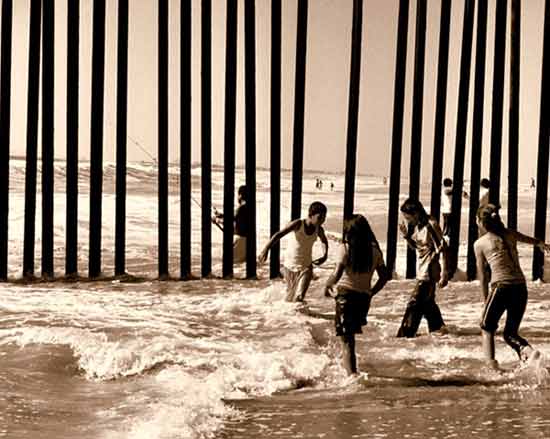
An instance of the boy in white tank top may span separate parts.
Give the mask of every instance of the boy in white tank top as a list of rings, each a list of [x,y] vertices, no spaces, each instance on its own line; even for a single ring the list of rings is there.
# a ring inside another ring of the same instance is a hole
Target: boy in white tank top
[[[284,256],[284,264],[282,272],[286,283],[287,291],[286,301],[303,301],[313,275],[313,264],[320,265],[326,261],[328,253],[328,241],[325,235],[322,225],[326,219],[327,209],[323,203],[316,201],[310,205],[307,218],[293,220],[278,232],[274,234],[259,255],[258,260],[260,264],[265,262],[269,251],[273,245],[286,235],[290,235],[290,242]],[[324,253],[322,257],[312,261],[312,248],[318,237],[324,246]]]

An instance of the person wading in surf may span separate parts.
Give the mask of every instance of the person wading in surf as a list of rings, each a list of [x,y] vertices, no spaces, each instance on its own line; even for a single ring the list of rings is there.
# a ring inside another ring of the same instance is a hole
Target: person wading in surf
[[[238,199],[237,199],[239,206],[236,211],[234,217],[234,229],[235,237],[233,245],[233,263],[241,263],[246,262],[247,237],[249,233],[248,219],[249,211],[246,203],[247,199],[247,189],[245,185],[243,185],[238,188]],[[223,231],[223,213],[216,211],[211,221],[214,223]]]
[[[258,261],[261,265],[266,261],[268,252],[274,244],[287,235],[291,236],[290,243],[286,251],[282,272],[286,283],[287,295],[286,300],[300,302],[304,300],[308,288],[313,276],[313,265],[321,265],[326,261],[328,253],[328,242],[322,225],[326,219],[327,208],[323,203],[316,201],[311,204],[309,208],[308,217],[304,219],[297,219],[289,223],[281,230],[273,235],[258,257]],[[312,261],[312,248],[318,237],[324,247],[324,255]]]
[[[484,306],[481,323],[483,356],[491,365],[496,368],[494,336],[500,319],[505,310],[507,314],[503,335],[505,341],[517,354],[521,361],[526,361],[532,358],[540,357],[540,353],[532,348],[527,341],[518,334],[519,329],[526,307],[528,295],[525,278],[519,263],[517,248],[517,242],[521,242],[534,245],[546,252],[550,251],[550,246],[543,241],[506,228],[502,222],[498,213],[498,207],[492,204],[488,204],[479,208],[477,212],[477,223],[482,235],[474,244],[479,279],[484,301]],[[486,268],[490,268],[490,274]],[[489,280],[491,284],[489,290]]]
[[[348,375],[357,374],[357,363],[355,349],[355,334],[363,333],[361,327],[367,324],[367,317],[372,297],[380,291],[390,278],[390,273],[384,263],[383,257],[377,241],[366,218],[362,215],[354,214],[350,219],[345,221],[343,235],[343,242],[340,246],[335,269],[331,276],[327,279],[325,287],[325,296],[335,298],[335,317],[336,335],[341,338],[343,362]],[[379,278],[371,289],[372,276],[376,270]],[[336,294],[333,290],[336,285]]]
[[[418,255],[416,274],[417,282],[407,306],[397,337],[415,337],[422,318],[426,318],[430,332],[438,331],[444,332],[446,328],[438,305],[435,300],[436,285],[439,280],[439,287],[443,289],[448,283],[447,260],[447,246],[438,223],[434,217],[428,215],[419,200],[407,199],[402,205],[400,209],[406,221],[411,227],[411,234],[406,224],[400,224],[400,231],[409,246],[417,251]],[[441,268],[439,258],[440,253],[442,255]]]

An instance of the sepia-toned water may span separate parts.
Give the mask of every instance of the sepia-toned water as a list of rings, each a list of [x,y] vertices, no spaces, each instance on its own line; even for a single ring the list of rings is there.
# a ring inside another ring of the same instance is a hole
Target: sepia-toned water
[[[266,266],[258,268],[258,281],[244,281],[244,267],[235,267],[235,280],[156,281],[156,172],[153,165],[137,164],[129,166],[127,218],[127,272],[149,279],[138,282],[112,280],[114,253],[114,168],[105,168],[103,245],[104,281],[21,283],[24,204],[24,162],[11,161],[9,263],[11,283],[0,284],[0,437],[13,438],[356,438],[542,438],[550,436],[550,378],[547,370],[550,351],[550,286],[529,282],[529,302],[520,333],[545,355],[541,362],[519,369],[515,356],[498,335],[497,356],[503,372],[488,369],[482,361],[478,321],[482,307],[478,283],[455,281],[437,295],[450,334],[430,337],[423,322],[417,338],[408,340],[394,338],[414,282],[403,279],[404,245],[399,243],[397,275],[373,300],[368,323],[357,343],[360,377],[351,379],[344,373],[331,319],[309,317],[297,311],[295,304],[286,303],[282,280],[269,281]],[[329,205],[329,219],[325,225],[330,237],[339,235],[343,196],[343,176],[310,173],[304,178],[304,216],[309,202],[318,199]],[[356,210],[366,214],[384,249],[386,233],[387,189],[380,177],[358,176]],[[64,269],[64,163],[56,164],[55,271],[61,277]],[[170,269],[175,278],[179,274],[179,206],[177,170],[174,166],[170,179]],[[82,164],[79,213],[79,270],[86,275],[88,243],[88,168]],[[322,297],[322,285],[334,266],[336,243],[330,239],[329,261],[318,269],[307,296],[309,305],[328,312],[333,308],[332,300]],[[269,172],[258,172],[258,248],[267,241],[269,228]],[[535,193],[523,186],[520,190],[522,231],[531,233]],[[193,273],[200,274],[200,209],[193,202]],[[221,275],[221,233],[212,229],[214,274]],[[282,225],[289,217],[290,175],[283,172]],[[223,171],[215,168],[213,203],[221,210]],[[519,248],[526,276],[530,274],[530,247]],[[200,204],[200,169],[194,169],[193,195]],[[40,214],[37,219],[36,272],[40,273]],[[324,179],[324,190],[315,189],[315,177]],[[237,185],[244,181],[243,172],[237,172]]]

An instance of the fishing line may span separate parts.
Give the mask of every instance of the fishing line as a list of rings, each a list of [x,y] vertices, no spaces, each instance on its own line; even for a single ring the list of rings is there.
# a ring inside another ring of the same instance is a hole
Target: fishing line
[[[152,160],[154,164],[158,166],[158,162],[156,158],[142,145],[138,141],[128,134],[127,133],[127,138],[134,144]],[[202,205],[190,194],[191,199],[198,207],[202,209]],[[211,208],[216,216],[220,215],[216,207],[212,205]],[[213,220],[212,221],[222,232],[223,230],[220,224]],[[113,125],[107,118],[107,123],[113,126]]]

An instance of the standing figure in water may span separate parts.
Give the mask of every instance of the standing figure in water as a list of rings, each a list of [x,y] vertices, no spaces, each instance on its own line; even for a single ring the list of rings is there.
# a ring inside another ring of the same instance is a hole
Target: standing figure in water
[[[233,263],[241,263],[246,262],[246,252],[247,246],[246,241],[249,233],[248,218],[248,209],[246,204],[247,196],[247,189],[245,185],[243,185],[238,188],[238,197],[237,199],[239,206],[236,211],[234,217],[234,229],[235,237],[233,245]],[[223,214],[216,211],[212,221],[220,227],[223,231]]]
[[[357,363],[355,349],[355,334],[363,333],[361,327],[367,324],[367,317],[372,297],[379,292],[390,278],[390,274],[384,263],[383,257],[377,241],[366,218],[362,215],[354,214],[349,220],[345,221],[343,235],[343,242],[340,246],[335,269],[331,276],[327,279],[325,287],[325,296],[335,298],[335,317],[336,335],[340,337],[342,344],[343,363],[348,375],[357,374]],[[377,282],[371,287],[372,276],[376,270],[378,277]],[[336,293],[332,290],[336,285]]]
[[[453,185],[452,179],[446,177],[443,181],[443,189],[441,197],[441,211],[443,222],[443,234],[448,240],[450,236],[451,222],[452,197],[453,191],[452,185]]]
[[[448,284],[447,261],[447,246],[438,223],[434,217],[428,215],[423,206],[418,200],[408,199],[402,204],[400,209],[412,232],[410,235],[406,224],[400,224],[400,231],[409,246],[417,251],[418,255],[417,264],[417,281],[407,306],[397,337],[415,337],[422,318],[426,318],[430,332],[445,330],[445,325],[438,305],[435,300],[436,285],[439,280],[439,287],[443,288]],[[441,268],[439,258],[440,253],[442,255]]]
[[[492,366],[496,366],[494,336],[500,319],[505,310],[507,314],[503,335],[505,342],[516,351],[521,361],[526,361],[531,357],[535,358],[540,356],[518,332],[526,307],[528,295],[525,278],[521,269],[517,249],[517,241],[537,246],[543,251],[549,251],[550,247],[542,241],[507,228],[503,224],[498,213],[498,207],[492,204],[488,204],[479,208],[477,214],[477,222],[481,236],[474,244],[478,273],[484,301],[485,302],[481,322],[483,356]],[[489,290],[489,280],[492,284]],[[490,274],[486,269],[488,265]]]
[[[281,230],[274,234],[261,252],[258,258],[258,263],[265,263],[267,255],[272,246],[287,234],[291,234],[290,243],[285,253],[284,264],[282,272],[286,283],[287,293],[286,300],[300,302],[304,300],[308,288],[313,276],[313,265],[320,265],[326,261],[328,253],[328,242],[322,226],[326,218],[327,208],[323,203],[316,201],[310,205],[307,219],[295,219],[289,223]],[[312,248],[318,237],[324,247],[324,255],[312,261]]]

